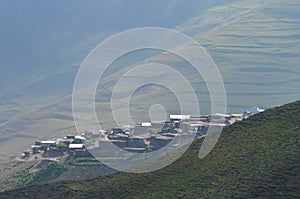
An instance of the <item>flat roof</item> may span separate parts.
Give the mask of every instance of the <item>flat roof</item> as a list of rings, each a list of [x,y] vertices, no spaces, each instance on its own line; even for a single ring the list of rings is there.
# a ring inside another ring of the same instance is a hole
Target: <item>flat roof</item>
[[[141,125],[143,127],[151,127],[152,125],[152,123],[150,122],[142,122]]]
[[[86,140],[86,138],[82,136],[78,136],[80,135],[76,136],[75,135],[75,139]]]
[[[236,117],[242,117],[244,115],[242,114],[231,114],[231,116]]]
[[[30,146],[33,148],[41,148],[41,146],[35,145]]]
[[[191,116],[192,115],[170,115],[170,119],[189,119]]]
[[[230,117],[230,115],[221,113],[217,113],[215,114],[214,115],[214,116],[223,117]]]
[[[55,144],[57,142],[55,141],[41,141],[41,144]]]
[[[83,144],[70,144],[69,147],[69,149],[82,149],[83,148]]]

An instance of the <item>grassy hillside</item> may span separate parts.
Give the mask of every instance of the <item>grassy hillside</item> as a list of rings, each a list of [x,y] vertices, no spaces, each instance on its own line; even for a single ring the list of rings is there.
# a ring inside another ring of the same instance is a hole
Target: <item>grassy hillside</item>
[[[0,191],[9,190],[23,187],[31,185],[36,185],[48,183],[53,182],[71,180],[85,180],[118,172],[104,165],[100,162],[93,156],[90,154],[84,154],[78,155],[72,155],[67,157],[63,163],[60,162],[60,160],[56,161],[46,160],[40,160],[18,161],[12,158],[10,162],[0,163]]]
[[[165,168],[155,172],[143,174],[136,174],[120,173],[91,180],[78,182],[72,181],[28,187],[10,191],[2,192],[0,198],[55,198],[59,197],[72,198],[192,198],[300,198],[300,192],[300,141],[300,101],[274,108],[225,128],[219,141],[211,153],[203,159],[198,159],[198,153],[202,140],[197,140],[179,160]]]

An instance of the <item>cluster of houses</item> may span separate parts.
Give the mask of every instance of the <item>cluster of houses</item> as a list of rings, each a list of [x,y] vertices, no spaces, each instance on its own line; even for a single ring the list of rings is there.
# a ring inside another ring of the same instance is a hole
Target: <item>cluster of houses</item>
[[[91,132],[87,131],[80,135],[71,135],[56,139],[36,142],[32,147],[31,151],[27,151],[22,154],[23,159],[31,154],[37,154],[43,152],[43,157],[57,157],[66,154],[86,153],[87,149],[92,150],[106,143],[112,143],[121,148],[128,151],[139,152],[144,152],[148,150],[157,150],[167,145],[176,136],[183,136],[188,134],[192,134],[199,138],[206,135],[209,127],[213,127],[215,129],[222,128],[227,125],[233,124],[234,122],[242,120],[265,110],[258,108],[253,108],[246,111],[242,114],[214,114],[213,116],[207,115],[198,116],[186,115],[169,115],[169,121],[153,122],[142,122],[138,123],[134,126],[124,125],[126,126],[112,128],[108,131],[100,130],[96,132]],[[95,143],[87,145],[87,140],[95,142]]]
[[[87,151],[84,144],[86,140],[86,138],[82,136],[78,135],[74,136],[75,135],[69,135],[62,138],[53,139],[51,140],[37,141],[34,143],[36,144],[31,146],[31,150],[26,151],[21,154],[21,158],[27,158],[31,155],[35,155],[40,154],[42,153],[42,157],[49,158],[57,157],[62,156],[67,153],[83,152]]]
[[[107,139],[100,140],[99,145],[104,144],[106,142],[111,142],[117,146],[125,150],[129,151],[140,152],[144,152],[147,150],[157,150],[167,145],[176,136],[183,136],[188,134],[192,134],[198,137],[205,136],[210,126],[214,126],[214,129],[221,128],[227,125],[234,123],[235,121],[239,121],[243,119],[243,114],[239,114],[225,115],[217,114],[219,115],[209,116],[174,115],[169,116],[170,120],[161,122],[144,122],[138,123],[133,127],[123,127],[113,128],[109,134],[108,132]]]
[[[148,150],[157,150],[163,147],[169,143],[176,136],[183,136],[186,134],[192,134],[199,138],[204,136],[207,134],[209,127],[214,127],[212,128],[216,130],[225,126],[230,125],[236,122],[241,120],[246,119],[251,116],[264,111],[263,109],[258,108],[254,107],[246,111],[242,114],[220,114],[196,116],[188,115],[169,115],[169,121],[155,122],[143,122],[137,123],[133,128],[127,125],[122,127],[113,128],[110,132],[107,133],[106,139],[102,139],[99,141],[99,145],[103,144],[106,142],[111,142],[117,146],[125,150],[137,152],[144,152]]]

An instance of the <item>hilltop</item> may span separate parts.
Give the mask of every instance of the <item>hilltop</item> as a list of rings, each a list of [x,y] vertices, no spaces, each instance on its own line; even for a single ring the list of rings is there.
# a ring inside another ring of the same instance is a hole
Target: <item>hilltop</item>
[[[203,159],[198,159],[198,153],[202,140],[195,141],[187,152],[177,161],[163,169],[152,173],[140,174],[119,173],[84,181],[69,181],[32,186],[0,193],[0,198],[56,198],[60,197],[69,198],[188,198],[253,198],[257,197],[278,198],[300,198],[300,159],[299,155],[300,149],[300,100],[286,105],[270,109],[230,126],[224,128],[221,138],[211,153]]]

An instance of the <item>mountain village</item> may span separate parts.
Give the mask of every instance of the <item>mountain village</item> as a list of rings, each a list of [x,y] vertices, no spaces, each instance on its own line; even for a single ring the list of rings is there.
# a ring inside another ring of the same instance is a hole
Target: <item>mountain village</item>
[[[264,111],[264,110],[256,107],[246,111],[242,114],[229,114],[231,115],[221,114],[196,116],[188,115],[169,115],[169,121],[157,122],[142,122],[138,123],[134,126],[125,125],[120,127],[116,127],[108,130],[99,130],[95,132],[86,131],[79,135],[70,135],[60,138],[53,138],[49,140],[37,141],[32,145],[30,150],[27,150],[22,153],[19,159],[23,161],[37,159],[57,161],[61,163],[70,155],[89,154],[89,150],[96,150],[101,144],[108,143],[112,143],[122,149],[128,151],[138,153],[142,153],[150,151],[158,150],[170,143],[175,136],[183,136],[187,134],[191,134],[198,138],[206,136],[209,127],[212,127],[216,130],[232,124]]]

